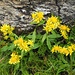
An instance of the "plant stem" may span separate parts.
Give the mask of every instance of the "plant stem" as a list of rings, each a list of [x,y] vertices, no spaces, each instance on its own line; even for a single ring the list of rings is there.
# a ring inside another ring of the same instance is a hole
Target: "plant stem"
[[[72,75],[72,54],[70,57],[70,75]]]

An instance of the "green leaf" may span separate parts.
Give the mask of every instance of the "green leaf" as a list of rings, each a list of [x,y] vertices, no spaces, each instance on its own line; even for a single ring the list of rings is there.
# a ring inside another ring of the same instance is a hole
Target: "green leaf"
[[[48,72],[52,70],[53,66],[50,66],[49,69],[46,70],[46,72]]]
[[[43,44],[46,39],[47,36],[46,32],[43,36],[42,41]]]
[[[32,35],[30,34],[26,37],[28,38],[32,38]]]
[[[46,50],[49,48],[47,48],[45,43],[41,45],[38,50],[38,54],[42,56],[45,56]]]
[[[51,48],[51,43],[49,38],[47,36],[47,45],[50,50]]]
[[[22,71],[22,74],[25,75],[29,75],[28,71]]]
[[[33,75],[40,75],[39,72],[37,72]]]
[[[7,51],[8,50],[8,46],[6,45],[7,46],[3,46],[1,49],[1,51]]]
[[[9,50],[13,51],[15,47],[16,46],[12,43],[11,43],[8,48],[8,50]]]
[[[13,51],[15,47],[16,46],[12,43],[10,43],[7,45],[2,47],[1,50],[1,51],[5,51],[9,50]]]
[[[38,43],[34,44],[33,50],[34,49],[36,49],[40,47],[41,45],[41,43]]]
[[[70,65],[68,64],[61,64],[60,67],[59,67],[57,72],[56,75],[59,75],[59,73],[67,69],[69,69]]]
[[[2,40],[0,40],[0,46],[7,44],[6,43],[6,41]]]
[[[36,24],[38,23],[33,21],[29,24]]]
[[[37,25],[39,26],[44,24],[45,22],[45,20],[41,20],[39,24]]]
[[[51,33],[48,37],[52,39],[59,38],[61,37],[61,35],[56,33],[53,31],[52,30],[52,35]]]
[[[37,25],[38,24],[38,26],[43,25],[45,22],[45,20],[41,20],[39,23],[33,21],[29,24],[33,24]]]
[[[31,51],[30,50],[29,57],[28,61],[33,61],[34,53]]]
[[[75,73],[75,68],[72,70],[73,74],[74,75]]]
[[[58,57],[58,59],[62,61],[62,63],[67,64],[68,63],[63,54],[60,54]],[[60,59],[60,57],[61,57],[61,58]]]
[[[36,39],[40,39],[39,40],[42,38],[42,34],[38,33],[36,36]]]
[[[36,35],[36,31],[35,29],[32,35],[32,39],[35,43]]]
[[[14,67],[14,72],[16,75],[16,73],[19,69],[19,64],[16,64]]]

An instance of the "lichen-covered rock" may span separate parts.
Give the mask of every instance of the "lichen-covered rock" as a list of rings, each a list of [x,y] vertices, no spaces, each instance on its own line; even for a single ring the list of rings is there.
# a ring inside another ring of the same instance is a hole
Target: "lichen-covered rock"
[[[64,0],[66,1],[62,1],[58,3],[58,4],[60,8],[60,13],[59,14],[62,19],[63,23],[69,24],[73,23],[72,24],[74,23],[75,15],[75,0]]]
[[[33,28],[34,26],[30,24],[31,20],[31,13],[36,11],[40,11],[44,12],[45,17],[46,16],[50,16],[52,14],[59,16],[60,16],[63,22],[63,23],[67,24],[71,24],[69,23],[73,24],[74,23],[75,15],[75,0],[0,0],[0,24],[9,24],[16,27],[17,30],[21,32],[23,31],[27,32],[25,31],[29,31],[33,30]]]
[[[29,13],[28,15],[27,9],[24,10],[23,9],[24,8],[28,6],[24,5],[18,5],[14,4],[9,1],[3,1],[5,2],[0,1],[0,5],[1,3],[0,8],[0,23],[3,24],[9,24],[15,27],[16,27],[16,28],[19,32],[23,32],[21,31],[24,30],[22,31],[32,29],[32,25],[31,27],[30,22],[31,18]],[[22,13],[22,9],[23,10],[23,11]]]

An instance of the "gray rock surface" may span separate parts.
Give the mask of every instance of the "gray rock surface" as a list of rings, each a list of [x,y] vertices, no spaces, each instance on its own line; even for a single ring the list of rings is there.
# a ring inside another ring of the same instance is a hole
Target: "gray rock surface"
[[[75,0],[66,0],[63,2],[59,2],[59,4],[58,4],[60,8],[60,16],[63,22],[63,23],[68,24],[74,24],[75,22],[74,23],[75,19]]]
[[[49,15],[53,14],[57,16],[60,16],[61,20],[62,18],[63,23],[68,24],[74,24],[75,16],[75,0],[0,0],[0,24],[9,24],[16,27],[16,30],[21,31],[19,32],[26,31],[24,32],[33,30],[34,26],[30,24],[31,20],[31,13],[35,11],[43,11],[45,16],[51,16]]]

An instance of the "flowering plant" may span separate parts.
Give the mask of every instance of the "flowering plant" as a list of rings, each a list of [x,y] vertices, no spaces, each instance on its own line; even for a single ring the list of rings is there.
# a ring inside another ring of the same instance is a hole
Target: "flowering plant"
[[[3,64],[2,60],[4,60],[4,58],[9,58],[6,62],[9,62],[5,64],[8,65],[10,69],[10,71],[8,70],[7,74],[10,73],[11,73],[11,75],[42,75],[65,75],[65,73],[70,75],[74,75],[75,71],[74,65],[75,67],[75,60],[74,62],[75,56],[74,58],[75,53],[75,49],[74,36],[72,36],[73,29],[72,31],[69,26],[62,24],[62,20],[61,22],[58,17],[52,15],[51,17],[48,17],[48,21],[46,18],[45,20],[44,13],[42,12],[35,12],[31,14],[32,18],[32,20],[31,24],[35,25],[36,26],[34,30],[34,31],[29,34],[24,34],[24,36],[21,35],[19,36],[13,32],[15,28],[7,24],[5,24],[0,27],[0,31],[2,32],[3,36],[3,37],[0,44],[1,50],[1,54],[5,52],[6,57],[2,57],[4,56],[2,54],[1,61]],[[42,30],[40,31],[37,30],[38,26],[39,27],[42,26]],[[3,69],[0,72],[2,75],[6,74],[2,71]],[[2,67],[1,65],[0,68]]]

